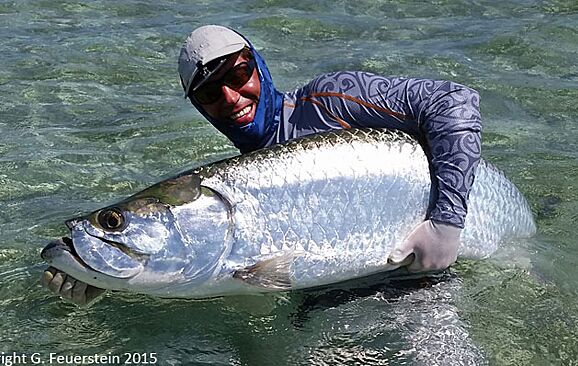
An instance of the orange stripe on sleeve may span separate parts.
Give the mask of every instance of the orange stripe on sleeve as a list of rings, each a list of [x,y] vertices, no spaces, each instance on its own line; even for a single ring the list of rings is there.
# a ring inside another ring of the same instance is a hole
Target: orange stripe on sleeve
[[[321,107],[328,115],[342,126],[342,128],[347,129],[351,128],[350,124],[345,121],[342,119],[336,116],[327,109],[327,107],[320,102],[310,97],[302,97],[301,100],[308,102],[310,102],[316,105]]]
[[[322,92],[318,93],[312,93],[310,97],[335,97],[345,99],[359,104],[379,111],[402,119],[406,119],[410,118],[407,115],[393,111],[389,109],[373,104],[369,103],[358,98],[353,97],[349,95],[340,93],[332,92]]]

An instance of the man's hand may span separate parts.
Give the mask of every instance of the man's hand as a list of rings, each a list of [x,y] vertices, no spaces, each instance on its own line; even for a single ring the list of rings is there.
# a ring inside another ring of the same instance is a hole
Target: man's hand
[[[80,306],[88,305],[101,296],[106,290],[92,286],[80,281],[53,267],[48,267],[43,273],[41,277],[41,285],[46,288],[65,299]]]
[[[440,271],[445,269],[455,262],[457,258],[457,253],[459,246],[461,229],[454,226],[430,220],[426,220],[416,227],[408,236],[402,244],[391,253],[388,262],[391,264],[402,264],[412,253],[416,258],[407,266],[408,272],[421,272]]]

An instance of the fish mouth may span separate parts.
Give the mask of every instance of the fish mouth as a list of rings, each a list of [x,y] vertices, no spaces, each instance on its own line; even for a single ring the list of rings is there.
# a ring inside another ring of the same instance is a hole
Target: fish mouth
[[[59,252],[64,251],[69,253],[78,262],[85,267],[90,267],[77,252],[72,239],[68,237],[62,237],[52,241],[41,251],[41,257],[46,261],[51,260],[54,256],[55,252]],[[142,261],[146,259],[148,255],[136,252],[123,245],[107,239],[94,236],[89,233],[88,234],[95,238],[119,250],[125,254],[137,260]]]
[[[92,235],[81,225],[75,225],[71,231],[71,237],[64,237],[50,242],[41,252],[41,258],[50,265],[79,279],[84,278],[87,274],[91,278],[127,279],[135,276],[142,271],[148,257],[147,255],[135,252],[123,245],[104,238]]]
[[[85,267],[89,267],[82,259],[75,250],[72,239],[68,237],[62,237],[52,241],[44,247],[40,254],[42,259],[49,263],[57,256],[63,254],[63,252],[67,253],[73,257],[78,263]]]
[[[44,247],[40,254],[42,259],[51,266],[63,271],[72,276],[91,285],[104,288],[103,283],[98,280],[102,280],[104,276],[100,273],[94,270],[86,263],[81,258],[74,247],[72,238],[67,237],[63,237],[52,241]]]

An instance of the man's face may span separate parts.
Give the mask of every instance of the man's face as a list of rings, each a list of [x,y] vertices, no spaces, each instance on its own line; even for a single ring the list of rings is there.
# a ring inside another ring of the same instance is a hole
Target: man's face
[[[239,86],[229,86],[239,79],[236,74],[242,75],[246,70],[247,64],[255,61],[248,58],[241,52],[229,58],[222,67],[203,84],[199,89],[201,89],[207,85],[211,85],[212,91],[218,99],[207,104],[201,103],[201,106],[209,116],[223,123],[231,123],[235,125],[242,126],[247,124],[253,121],[259,100],[260,94],[260,82],[256,66],[253,70],[247,82]],[[201,98],[196,98],[199,103]]]

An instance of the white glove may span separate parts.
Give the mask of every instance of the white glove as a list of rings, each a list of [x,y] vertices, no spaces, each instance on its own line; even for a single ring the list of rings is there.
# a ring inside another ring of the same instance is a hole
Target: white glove
[[[454,226],[430,220],[426,220],[417,226],[408,236],[403,243],[392,252],[389,257],[388,262],[395,265],[402,265],[413,253],[414,259],[407,267],[409,272],[421,272],[440,271],[445,269],[456,261],[460,240],[461,229]]]
[[[101,296],[106,290],[92,286],[80,281],[53,267],[48,267],[43,273],[41,277],[41,283],[43,287],[47,288],[54,293],[71,302],[81,306],[88,305]]]

